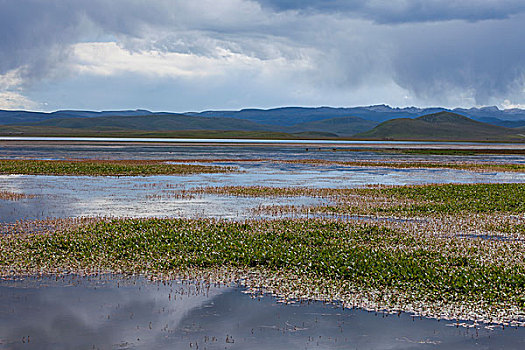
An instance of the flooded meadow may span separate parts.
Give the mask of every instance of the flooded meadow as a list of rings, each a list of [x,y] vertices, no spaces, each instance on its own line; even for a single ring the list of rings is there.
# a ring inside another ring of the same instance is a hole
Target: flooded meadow
[[[432,145],[434,154],[403,151],[403,147],[387,144],[374,148],[361,145],[278,145],[100,143],[0,143],[3,160],[154,160],[166,165],[208,166],[181,174],[103,175],[0,174],[0,226],[3,248],[0,288],[0,349],[55,349],[59,348],[146,349],[156,348],[345,349],[521,349],[525,344],[525,296],[523,292],[524,210],[522,205],[525,157],[518,144],[516,152],[497,152],[498,145],[455,145],[462,152],[442,152],[452,145]],[[294,239],[279,234],[311,231],[299,240],[318,242],[320,250],[297,250],[309,255],[301,261],[294,257]],[[143,236],[178,219],[190,238]],[[203,278],[209,268],[218,268],[225,261],[237,279],[222,272],[215,278]],[[144,246],[140,257],[126,250],[129,244],[152,244],[160,250]],[[418,279],[429,272],[440,284],[418,287]],[[490,284],[492,279],[513,281],[492,290],[470,286]],[[352,256],[372,253],[378,262],[364,263]],[[114,236],[110,242],[88,248],[90,241],[104,240],[104,232]],[[390,263],[408,268],[385,278]],[[450,268],[469,277],[464,280],[450,277]],[[420,163],[443,163],[443,167],[422,167]],[[416,164],[412,167],[392,167],[389,163]],[[278,285],[274,277],[282,273],[286,282]],[[313,276],[328,281],[326,285],[310,281]],[[250,241],[252,233],[270,238]],[[92,257],[64,256],[71,254],[93,253]],[[199,237],[209,231],[218,230],[214,237]],[[356,264],[352,272],[343,265],[351,261]],[[488,147],[487,153],[468,151]],[[419,271],[418,260],[429,270]],[[187,275],[183,268],[199,272]],[[403,287],[415,294],[403,295]],[[319,258],[331,251],[330,259]],[[441,300],[439,294],[446,295],[450,300]],[[457,168],[457,164],[477,165]],[[334,266],[322,267],[327,260]],[[266,249],[265,244],[280,246]]]

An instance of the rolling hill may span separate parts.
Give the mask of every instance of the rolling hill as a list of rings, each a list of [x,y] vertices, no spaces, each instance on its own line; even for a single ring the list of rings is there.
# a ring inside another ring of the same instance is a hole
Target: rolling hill
[[[325,132],[334,134],[340,137],[350,137],[357,133],[363,132],[369,130],[377,125],[379,123],[352,116],[351,116],[349,117],[343,117],[326,119],[305,123],[301,123],[291,126],[288,130],[295,133],[300,132]]]
[[[273,131],[272,127],[258,124],[251,121],[228,118],[219,118],[209,117],[189,116],[178,114],[171,114],[167,115],[125,116],[113,116],[82,118],[60,118],[50,119],[34,123],[25,124],[25,126],[30,126],[55,127],[65,129],[85,129],[103,131],[136,130],[149,131],[186,130],[232,130],[255,131]]]
[[[484,141],[503,141],[518,140],[525,141],[525,137],[519,136],[519,130],[497,126],[485,123],[479,122],[464,116],[455,113],[443,111],[419,117],[414,119],[404,118],[393,119],[382,123],[369,131],[354,135],[358,138],[388,140],[461,140]]]
[[[512,141],[525,142],[522,120],[483,119],[494,123],[484,123],[450,111],[440,111],[416,117],[414,116],[425,110],[414,108],[393,109],[387,106],[371,106],[346,109],[337,109],[325,107],[315,108],[285,108],[269,110],[243,110],[233,113],[234,117],[230,117],[227,110],[217,114],[212,111],[201,113],[180,114],[172,113],[152,113],[144,110],[100,112],[78,111],[62,111],[50,113],[41,113],[17,111],[11,113],[12,121],[6,125],[0,125],[0,135],[69,135],[73,136],[84,135],[106,136],[110,135],[142,135],[147,138],[162,134],[168,137],[193,137],[190,135],[221,135],[248,134],[272,138],[352,138],[386,140],[461,140],[484,141]],[[325,118],[336,110],[338,114],[348,110],[365,110],[377,116],[394,113],[408,112],[408,117],[391,119],[381,123],[356,116],[343,115],[331,118]],[[7,111],[0,111],[0,120],[6,116]],[[44,119],[34,122],[40,114],[44,114]],[[513,128],[493,125],[498,123],[515,127]]]
[[[213,117],[191,116],[179,114],[164,114],[156,115],[152,114],[144,116],[120,116],[61,118],[48,119],[32,123],[9,125],[0,127],[0,133],[33,133],[39,129],[61,134],[74,134],[90,132],[135,132],[139,131],[146,132],[156,131],[157,132],[197,130],[232,131],[256,131],[275,132],[300,135],[311,138],[316,137],[326,138],[349,137],[354,134],[374,127],[377,123],[354,117],[335,118],[287,126],[282,126],[262,124],[247,120],[225,117]]]

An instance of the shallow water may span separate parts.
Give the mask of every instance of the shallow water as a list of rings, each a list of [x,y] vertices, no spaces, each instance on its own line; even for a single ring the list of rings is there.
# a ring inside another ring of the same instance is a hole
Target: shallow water
[[[0,222],[11,222],[24,219],[42,219],[52,217],[110,216],[125,217],[209,217],[231,219],[244,219],[252,217],[252,209],[273,204],[286,205],[314,205],[323,203],[319,199],[305,197],[293,198],[234,198],[229,196],[204,194],[191,198],[179,198],[177,191],[209,186],[256,186],[338,188],[359,187],[371,184],[394,185],[445,183],[525,182],[525,173],[486,172],[478,173],[469,171],[448,169],[396,169],[365,167],[348,167],[333,165],[314,166],[303,164],[290,164],[266,162],[224,162],[215,164],[239,167],[240,173],[131,177],[50,176],[0,175],[0,189],[13,192],[36,196],[35,198],[12,201],[0,201]]]
[[[508,162],[525,163],[525,155],[487,155],[483,154],[470,156],[456,155],[427,155],[392,153],[386,153],[363,149],[367,145],[341,147],[337,146],[317,145],[313,147],[309,145],[302,146],[296,145],[244,145],[222,144],[208,145],[188,144],[184,145],[170,144],[98,143],[90,144],[30,143],[12,143],[0,142],[0,153],[2,158],[68,159],[218,159],[257,160],[262,159],[285,160],[308,159],[321,159],[335,161],[384,160],[395,160],[418,161],[424,160],[439,161]],[[466,144],[448,143],[453,147],[466,148]],[[480,144],[480,147],[498,147],[494,144]]]
[[[16,282],[0,279],[0,349],[197,349],[335,349],[522,349],[525,345],[525,329],[456,328],[453,322],[414,318],[406,314],[394,315],[347,309],[319,303],[285,305],[268,296],[256,298],[243,293],[241,288],[213,286],[197,290],[195,285],[173,282],[166,284],[149,282],[141,278],[127,279],[116,276],[85,278],[69,276],[63,278],[33,278]]]
[[[323,145],[325,144],[336,145],[367,145],[371,144],[392,145],[454,145],[458,144],[471,145],[477,145],[481,146],[487,144],[482,142],[433,141],[383,141],[355,140],[295,139],[247,139],[235,138],[231,139],[225,138],[155,138],[99,137],[66,137],[28,136],[0,136],[0,141],[48,141],[87,142],[121,142],[164,143],[188,143],[207,144],[211,143],[218,144],[315,144]],[[504,145],[515,145],[515,143],[509,143],[501,142],[493,144]]]

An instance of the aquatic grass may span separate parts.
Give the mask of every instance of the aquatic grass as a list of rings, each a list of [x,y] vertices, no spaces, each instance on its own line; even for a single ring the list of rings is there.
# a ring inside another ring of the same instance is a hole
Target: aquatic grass
[[[110,218],[102,217],[76,217],[72,218],[51,218],[36,220],[20,220],[9,223],[0,223],[0,234],[21,235],[32,233],[51,234],[58,231],[63,232],[73,230],[81,226],[101,221],[107,220]]]
[[[300,197],[305,196],[317,198],[329,198],[346,196],[358,195],[359,191],[355,189],[312,188],[310,187],[288,187],[266,186],[208,186],[204,187],[199,187],[183,191],[179,191],[183,194],[207,194],[226,195],[240,197]]]
[[[372,147],[325,149],[333,151],[360,152],[386,153],[388,154],[410,154],[433,155],[439,155],[466,156],[490,154],[521,155],[525,154],[525,149],[501,148],[474,148],[470,147],[462,148],[408,148],[404,145],[399,147]]]
[[[193,193],[206,193],[239,196],[266,197],[292,196],[305,196],[325,198],[332,202],[324,205],[306,207],[281,206],[283,213],[297,210],[313,212],[366,215],[380,214],[385,215],[430,215],[440,213],[450,214],[463,212],[476,213],[494,213],[498,212],[512,214],[525,213],[525,184],[517,183],[506,183],[502,184],[445,184],[402,186],[373,186],[365,188],[350,188],[336,189],[296,187],[235,186],[194,188]],[[268,210],[275,211],[279,206],[271,206]]]
[[[503,149],[505,148],[497,149],[477,149],[473,148],[461,149],[437,148],[407,148],[409,149],[401,148],[396,149],[391,149],[389,150],[396,153],[411,154],[434,155],[441,155],[468,156],[482,154],[525,154],[525,150],[521,149]]]
[[[344,161],[321,159],[282,159],[278,160],[272,159],[246,159],[224,158],[218,158],[216,159],[175,159],[169,161],[175,163],[207,163],[228,162],[237,163],[266,162],[286,164],[300,164],[316,166],[330,166],[353,167],[371,167],[401,169],[447,169],[464,170],[478,172],[525,172],[525,163],[508,163],[460,161],[419,161],[397,160],[380,160]]]
[[[77,175],[100,176],[136,176],[159,175],[182,175],[200,173],[214,173],[233,172],[237,170],[232,167],[200,165],[196,164],[169,164],[165,161],[157,160],[27,160],[0,160],[0,174],[50,175]]]
[[[0,190],[0,200],[18,201],[18,200],[30,198],[34,198],[36,196],[34,195],[19,193],[12,192],[10,191]]]
[[[409,206],[400,206],[393,209],[394,211],[424,213],[432,213],[436,212],[445,213],[467,212],[482,213],[502,212],[509,213],[525,213],[525,184],[513,183],[507,183],[503,184],[450,184],[418,186],[401,186],[375,190],[383,195],[412,200],[419,203]]]
[[[330,220],[267,220],[235,222],[200,219],[125,219],[97,222],[74,230],[47,234],[9,235],[1,237],[0,268],[3,274],[16,274],[36,272],[103,271],[156,275],[224,268],[228,271],[261,271],[266,278],[257,282],[279,293],[278,276],[287,276],[282,282],[287,295],[301,295],[306,299],[322,293],[325,298],[344,299],[343,295],[377,295],[376,304],[405,309],[407,304],[421,306],[421,312],[442,314],[444,306],[472,310],[488,319],[515,319],[515,310],[525,311],[525,253],[521,242],[490,241],[479,239],[464,240],[456,237],[437,236],[416,230],[403,231],[383,226]],[[439,306],[439,312],[431,308]]]

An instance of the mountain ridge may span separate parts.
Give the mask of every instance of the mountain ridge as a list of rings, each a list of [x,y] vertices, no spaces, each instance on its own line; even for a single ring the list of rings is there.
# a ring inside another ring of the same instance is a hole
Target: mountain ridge
[[[471,109],[457,108],[452,110],[440,107],[421,108],[417,107],[391,107],[387,105],[373,105],[371,106],[349,107],[282,107],[267,109],[248,108],[239,110],[210,110],[199,112],[184,112],[180,113],[166,112],[153,112],[141,109],[133,110],[109,111],[60,110],[53,112],[12,111],[0,110],[0,125],[19,125],[57,118],[88,118],[110,116],[182,115],[209,117],[226,117],[247,120],[262,124],[282,126],[287,126],[327,119],[352,116],[379,123],[387,120],[404,117],[411,118],[416,118],[423,115],[444,111],[454,112],[479,121],[490,121],[491,124],[509,127],[518,127],[525,126],[525,110],[517,109],[509,109],[501,110],[496,107],[470,108]]]
[[[394,109],[384,104],[361,109],[374,114],[375,118],[366,119],[358,116],[343,114],[350,109],[325,107],[316,108],[286,107],[270,110],[248,109],[237,111],[232,117],[227,110],[217,114],[211,111],[200,113],[173,113],[163,112],[155,113],[143,110],[109,111],[102,112],[80,111],[59,111],[45,114],[45,119],[38,120],[38,113],[21,111],[15,112],[16,121],[12,124],[0,125],[0,134],[7,135],[55,134],[59,133],[76,134],[131,133],[169,133],[208,132],[247,132],[280,133],[294,138],[300,135],[309,138],[349,138],[415,140],[458,140],[493,141],[525,141],[523,134],[525,120],[503,121],[496,118],[488,119],[499,121],[515,128],[504,127],[474,119],[467,116],[449,111],[432,108],[433,113],[419,115],[424,109],[414,108]],[[390,119],[382,122],[376,120],[384,118],[387,113]],[[399,112],[402,117],[390,118]],[[19,122],[28,118],[30,122]],[[336,117],[327,118],[335,113]]]

